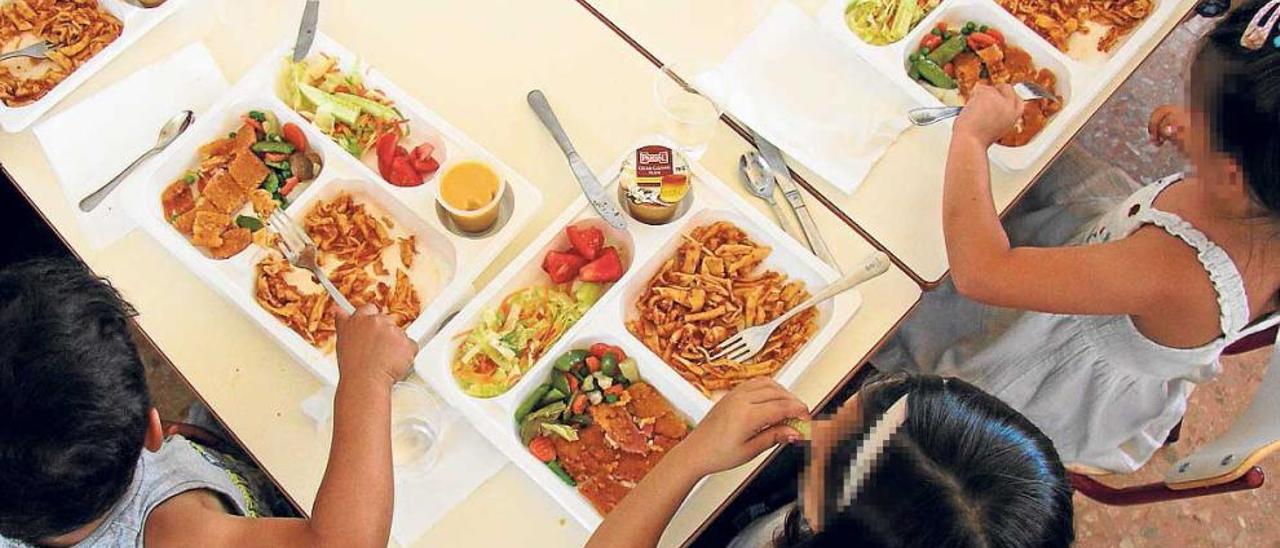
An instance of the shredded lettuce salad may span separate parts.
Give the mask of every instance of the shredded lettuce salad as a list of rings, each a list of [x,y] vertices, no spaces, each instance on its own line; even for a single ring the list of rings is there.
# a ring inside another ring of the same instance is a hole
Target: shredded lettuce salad
[[[573,285],[540,286],[523,289],[511,294],[498,307],[484,311],[476,326],[462,335],[452,367],[453,375],[467,394],[478,397],[493,397],[503,394],[519,380],[547,350],[595,304],[604,293],[605,285],[575,281]]]
[[[296,63],[287,62],[281,80],[282,96],[291,108],[314,123],[322,132],[329,136],[347,152],[359,158],[372,149],[378,137],[385,133],[395,131],[406,137],[406,119],[395,107],[392,101],[376,90],[367,87],[359,71],[342,71],[336,58],[321,54]]]
[[[887,45],[901,40],[933,9],[939,4],[941,0],[853,0],[847,7],[845,12],[846,22],[850,29],[861,39],[871,45]]]

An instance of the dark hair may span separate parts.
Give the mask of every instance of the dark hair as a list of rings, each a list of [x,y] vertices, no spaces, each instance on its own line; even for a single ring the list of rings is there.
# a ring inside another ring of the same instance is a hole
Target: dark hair
[[[126,493],[143,446],[151,405],[142,364],[128,328],[128,318],[136,313],[108,283],[75,262],[41,260],[0,269],[0,535],[31,543],[68,533],[104,515]]]
[[[830,455],[824,494],[824,528],[817,534],[807,532],[799,509],[792,512],[776,545],[789,547],[860,546],[997,547],[1068,547],[1074,539],[1072,493],[1064,468],[1049,440],[1028,420],[996,398],[962,381],[932,376],[890,375],[861,389],[862,432],[838,443]],[[848,468],[837,464],[851,462],[870,425],[904,394],[909,394],[907,420],[892,439],[855,501],[850,506],[836,500]]]
[[[1209,136],[1215,149],[1232,157],[1240,166],[1254,200],[1270,212],[1280,213],[1280,118],[1280,49],[1273,46],[1270,36],[1261,49],[1254,51],[1241,46],[1240,41],[1252,18],[1265,4],[1264,0],[1253,0],[1235,10],[1208,35],[1195,56],[1191,69],[1190,96],[1193,104],[1207,116]]]

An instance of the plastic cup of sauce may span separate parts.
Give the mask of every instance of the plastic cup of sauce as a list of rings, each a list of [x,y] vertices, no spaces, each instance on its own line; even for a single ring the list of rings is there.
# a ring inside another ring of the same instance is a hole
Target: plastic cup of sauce
[[[506,181],[487,163],[477,160],[465,160],[448,168],[440,179],[438,201],[458,228],[466,232],[477,233],[483,232],[491,228],[498,219],[501,198],[506,189]]]

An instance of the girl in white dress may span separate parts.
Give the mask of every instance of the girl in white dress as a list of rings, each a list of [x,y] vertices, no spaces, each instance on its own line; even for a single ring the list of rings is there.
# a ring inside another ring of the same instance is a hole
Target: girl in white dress
[[[1194,386],[1216,376],[1222,350],[1242,337],[1275,325],[1280,276],[1280,51],[1270,36],[1280,2],[1255,0],[1240,8],[1209,35],[1193,59],[1188,108],[1161,107],[1152,117],[1152,139],[1173,142],[1188,156],[1194,171],[1143,187],[1118,170],[1101,166],[1077,151],[1066,154],[1002,226],[991,199],[987,149],[1014,125],[1023,105],[1008,86],[978,89],[955,124],[944,184],[943,217],[952,282],[926,295],[923,305],[884,352],[873,361],[878,368],[950,375],[968,380],[1024,413],[1053,440],[1064,461],[1084,469],[1126,472],[1140,468],[1163,443],[1186,409],[1186,401]]]

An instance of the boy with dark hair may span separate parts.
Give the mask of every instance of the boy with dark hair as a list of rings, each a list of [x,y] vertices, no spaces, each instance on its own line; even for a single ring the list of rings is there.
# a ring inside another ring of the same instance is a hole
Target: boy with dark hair
[[[126,323],[135,312],[109,284],[76,263],[39,261],[0,270],[0,545],[86,546],[199,545],[206,546],[385,546],[389,537],[393,495],[390,430],[390,393],[392,385],[408,371],[418,347],[389,319],[370,307],[337,318],[337,351],[340,379],[335,400],[334,429],[329,462],[309,519],[246,519],[270,514],[259,485],[237,460],[180,436],[165,438],[157,411],[151,406],[142,365]]]

